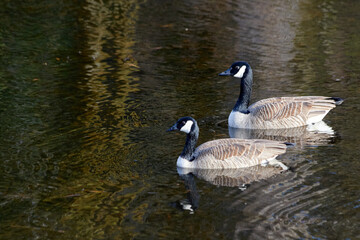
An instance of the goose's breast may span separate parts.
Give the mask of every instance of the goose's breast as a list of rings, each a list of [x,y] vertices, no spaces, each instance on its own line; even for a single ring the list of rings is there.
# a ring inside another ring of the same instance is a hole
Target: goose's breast
[[[232,111],[229,116],[228,121],[229,126],[235,128],[251,128],[251,122],[249,116],[250,116],[249,114],[245,114],[237,111]]]
[[[180,155],[177,160],[177,167],[184,168],[194,168],[195,166],[194,167],[194,162],[181,157]]]

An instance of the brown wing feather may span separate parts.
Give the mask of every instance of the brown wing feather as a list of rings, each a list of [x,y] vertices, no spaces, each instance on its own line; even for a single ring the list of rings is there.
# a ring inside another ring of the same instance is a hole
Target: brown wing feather
[[[271,102],[273,103],[269,103],[262,105],[260,105],[254,109],[251,113],[254,117],[258,117],[260,121],[271,121],[277,119],[284,119],[293,116],[304,115],[305,117],[311,108],[311,104],[307,102]]]
[[[285,153],[286,149],[286,145],[281,142],[268,140],[258,139],[220,139],[208,142],[207,142],[199,146],[196,150],[196,156],[206,157],[213,156],[217,160],[224,160],[233,157],[237,157],[245,159],[255,159],[264,160],[269,159],[281,154]]]
[[[255,108],[256,108],[265,104],[277,102],[298,102],[296,101],[305,102],[310,102],[324,100],[326,101],[335,103],[335,101],[334,100],[324,96],[300,96],[296,97],[276,97],[264,99],[258,101],[249,106],[249,110]]]

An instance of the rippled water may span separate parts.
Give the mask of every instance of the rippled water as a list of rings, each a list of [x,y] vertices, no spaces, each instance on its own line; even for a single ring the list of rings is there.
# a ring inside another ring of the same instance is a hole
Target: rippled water
[[[359,137],[360,107],[360,24],[360,4],[355,1],[263,1],[104,1],[88,0],[83,2],[65,1],[28,2],[4,1],[0,2],[0,128],[1,134],[0,169],[0,239],[6,239],[312,239],[360,239]],[[290,131],[233,131],[224,124],[238,94],[239,81],[216,76],[236,60],[246,60],[252,65],[254,73],[253,101],[274,96],[309,95],[325,95],[345,98],[344,104],[331,111],[324,121],[333,129],[334,134],[313,133],[301,128]],[[279,173],[273,167],[221,173],[210,171],[187,174],[176,169],[176,160],[182,149],[186,136],[164,132],[180,117],[187,115],[197,118],[200,128],[200,142],[231,136],[283,139],[297,143],[279,158],[293,168],[292,172]]]

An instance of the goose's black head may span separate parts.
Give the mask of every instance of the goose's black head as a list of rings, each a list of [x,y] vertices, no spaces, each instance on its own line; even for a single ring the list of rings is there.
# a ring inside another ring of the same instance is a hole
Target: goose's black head
[[[166,131],[171,131],[178,130],[184,132],[188,134],[193,132],[196,131],[197,125],[197,124],[196,120],[191,117],[182,117],[170,128]]]
[[[250,65],[246,62],[239,61],[232,64],[230,68],[223,72],[218,75],[221,76],[234,76],[232,77],[242,78],[246,77],[250,70],[251,70]]]

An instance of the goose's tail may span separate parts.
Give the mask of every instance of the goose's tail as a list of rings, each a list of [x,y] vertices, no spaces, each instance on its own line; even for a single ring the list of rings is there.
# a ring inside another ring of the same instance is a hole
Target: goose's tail
[[[335,105],[341,105],[343,103],[344,99],[337,97],[330,97],[327,99],[332,100],[336,101],[335,102]]]

